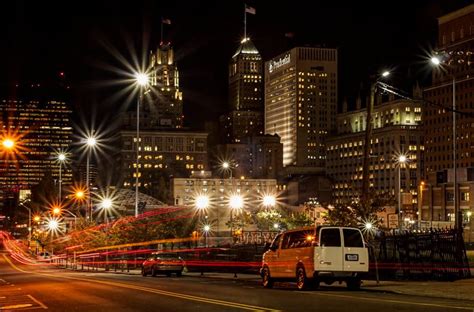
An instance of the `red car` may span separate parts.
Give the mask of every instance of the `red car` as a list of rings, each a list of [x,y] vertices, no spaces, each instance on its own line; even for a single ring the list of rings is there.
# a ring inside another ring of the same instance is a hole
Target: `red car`
[[[155,277],[158,274],[164,274],[170,277],[172,273],[176,273],[176,277],[180,277],[185,266],[185,262],[179,257],[177,253],[153,253],[150,257],[143,262],[142,267],[142,276],[146,276],[150,274]]]

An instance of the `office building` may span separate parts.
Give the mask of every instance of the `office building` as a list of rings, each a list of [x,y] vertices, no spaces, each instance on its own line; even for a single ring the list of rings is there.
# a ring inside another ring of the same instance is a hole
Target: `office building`
[[[338,79],[337,74],[338,62],[337,49],[308,47],[296,47],[270,60],[265,63],[265,134],[279,134],[283,146],[283,166],[301,166],[324,167],[326,156],[326,137],[335,129],[337,108]]]
[[[421,125],[423,103],[419,101],[396,99],[391,95],[389,100],[375,103],[373,114],[373,128],[370,143],[369,166],[369,181],[370,189],[377,194],[386,194],[387,198],[397,201],[399,192],[406,194],[402,197],[404,211],[416,212],[418,191],[423,171],[423,157],[424,145],[423,132]],[[361,108],[361,100],[358,99],[357,110],[348,112],[344,104],[344,112],[337,115],[337,134],[327,140],[327,173],[333,182],[333,198],[336,203],[349,203],[360,198],[363,175],[364,146],[367,108]],[[406,155],[407,160],[406,164],[400,164],[400,182],[398,172],[398,160],[400,155]],[[420,97],[421,89],[415,89],[415,97]]]

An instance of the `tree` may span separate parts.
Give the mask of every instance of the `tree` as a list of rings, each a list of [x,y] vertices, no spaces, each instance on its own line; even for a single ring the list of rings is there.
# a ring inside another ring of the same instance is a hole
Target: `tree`
[[[386,193],[378,194],[371,193],[365,201],[360,200],[347,203],[336,204],[334,208],[328,209],[328,213],[326,216],[326,220],[330,225],[345,226],[363,226],[366,222],[370,222],[374,226],[378,226],[380,222],[377,216],[377,213],[382,212],[386,206],[392,205],[395,202],[392,195]]]

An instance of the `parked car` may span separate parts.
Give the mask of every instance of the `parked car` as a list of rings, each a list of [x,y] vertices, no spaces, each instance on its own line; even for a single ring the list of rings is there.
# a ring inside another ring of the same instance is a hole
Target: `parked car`
[[[180,277],[184,268],[185,264],[183,260],[179,257],[177,253],[153,253],[150,257],[143,262],[142,269],[142,276],[146,276],[150,274],[155,277],[158,274],[164,274],[170,277],[172,273],[176,273],[177,276]]]
[[[37,259],[40,260],[49,260],[50,258],[50,256],[48,252],[42,252],[38,254],[37,255]]]
[[[362,275],[368,272],[369,268],[368,251],[361,232],[358,228],[325,226],[316,228],[305,228],[286,231],[277,235],[263,255],[260,272],[263,286],[270,289],[274,281],[283,280],[295,280],[298,289],[302,290],[311,287],[318,288],[321,281],[329,285],[336,281],[344,281],[349,289],[360,289]]]

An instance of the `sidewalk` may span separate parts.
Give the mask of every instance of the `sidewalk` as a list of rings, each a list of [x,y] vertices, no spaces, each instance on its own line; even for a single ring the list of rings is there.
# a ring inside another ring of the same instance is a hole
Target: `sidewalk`
[[[407,295],[453,299],[474,301],[474,278],[470,278],[453,282],[425,281],[382,281],[377,285],[376,281],[371,280],[363,281],[362,288],[363,290],[374,291],[383,291]]]

